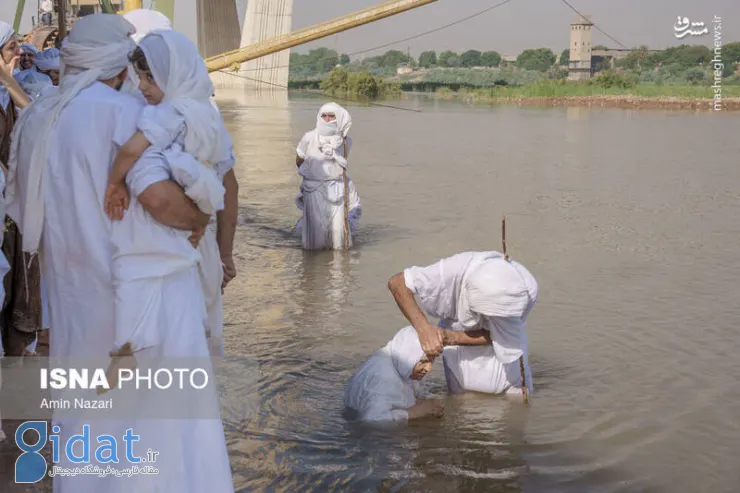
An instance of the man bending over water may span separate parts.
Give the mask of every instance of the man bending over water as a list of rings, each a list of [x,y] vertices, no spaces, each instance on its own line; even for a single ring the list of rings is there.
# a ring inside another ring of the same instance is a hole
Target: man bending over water
[[[416,330],[425,353],[432,358],[442,353],[448,387],[452,393],[471,391],[495,394],[522,395],[522,373],[524,373],[528,392],[533,392],[531,373],[528,363],[527,336],[524,330],[527,317],[537,300],[538,288],[536,280],[524,266],[514,260],[507,260],[500,252],[465,252],[441,260],[427,267],[410,267],[392,277],[388,285],[400,309]],[[430,315],[440,319],[439,327],[429,323],[422,309]]]

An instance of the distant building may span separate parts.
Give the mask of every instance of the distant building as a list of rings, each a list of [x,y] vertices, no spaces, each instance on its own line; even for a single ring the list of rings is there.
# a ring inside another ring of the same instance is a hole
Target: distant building
[[[397,72],[396,70],[397,75],[405,75],[412,74],[414,71],[413,67],[406,63],[401,63],[397,68]]]
[[[592,29],[593,25],[587,16],[579,16],[571,23],[570,46],[568,72],[568,80],[573,81],[585,80],[591,77],[592,37]]]

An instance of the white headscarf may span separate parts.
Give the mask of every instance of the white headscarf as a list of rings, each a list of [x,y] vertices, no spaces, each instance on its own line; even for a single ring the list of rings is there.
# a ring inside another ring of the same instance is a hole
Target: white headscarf
[[[59,70],[60,64],[60,50],[56,48],[48,48],[48,49],[41,51],[35,55],[34,62],[38,70],[46,71],[55,70]]]
[[[480,257],[469,264],[463,279],[461,291],[459,295],[457,311],[460,324],[466,328],[471,328],[482,322],[484,328],[490,331],[497,359],[505,364],[514,362],[523,354],[522,333],[527,317],[538,297],[538,285],[535,279],[525,267],[516,261],[504,259],[503,255],[497,252],[490,252],[490,255]]]
[[[214,164],[221,161],[223,149],[228,147],[223,141],[227,135],[222,118],[210,99],[214,92],[214,87],[207,70],[205,63],[199,54],[195,45],[185,36],[173,30],[152,32],[140,41],[139,46],[144,53],[155,81],[164,94],[163,102],[168,102],[184,117],[186,128],[184,147],[185,151],[195,156],[200,162]]]
[[[401,329],[387,345],[374,353],[357,371],[349,381],[344,394],[345,405],[359,413],[361,419],[372,421],[404,420],[408,418],[407,409],[416,403],[417,385],[410,378],[414,365],[423,358],[424,354],[414,328],[410,326]]]
[[[0,49],[9,41],[15,36],[15,32],[12,26],[4,21],[0,21]]]
[[[25,72],[22,76],[17,76],[16,78],[22,88],[29,96],[32,100],[37,98],[39,95],[45,88],[53,86],[53,83],[50,77],[39,72],[30,70]]]
[[[344,139],[347,135],[352,124],[351,116],[347,111],[336,103],[331,102],[322,106],[317,114],[316,132],[319,148],[325,156],[334,158],[342,167],[346,168],[347,162],[343,155],[335,152],[342,146]],[[335,120],[330,122],[323,121],[322,114],[335,114]]]
[[[49,138],[63,109],[81,91],[97,81],[110,79],[120,74],[128,65],[128,55],[136,47],[130,36],[134,29],[130,23],[120,16],[113,14],[92,14],[78,20],[62,44],[60,70],[61,80],[59,90],[44,95],[31,104],[39,106],[46,119],[38,134],[33,138],[41,144],[34,148],[27,168],[19,171],[17,160],[19,142],[28,116],[35,112],[25,109],[15,126],[12,138],[6,199],[8,206],[7,214],[19,225],[23,239],[22,251],[33,253],[38,251],[44,220],[43,174],[46,164]],[[25,188],[19,189],[17,173],[26,173]]]
[[[35,55],[39,53],[41,51],[34,45],[29,43],[25,43],[20,46],[24,53],[31,53]]]
[[[405,380],[409,380],[415,366],[425,355],[420,342],[416,331],[411,325],[400,330],[386,346],[385,348],[391,357],[395,369],[401,378]]]
[[[12,26],[7,23],[3,21],[0,21],[0,48],[4,47],[9,41],[15,37],[15,33]],[[2,85],[0,85],[0,105],[4,110],[10,101],[10,96],[6,88]]]
[[[172,23],[165,15],[157,11],[146,9],[136,9],[123,15],[135,27],[136,31],[131,38],[138,44],[147,35],[151,32],[157,30],[172,30]],[[127,79],[122,89],[123,92],[131,94],[139,98],[144,99],[139,89],[139,85],[140,81],[138,75],[134,69],[130,67],[128,73]]]
[[[149,33],[156,30],[173,30],[172,24],[169,18],[163,14],[157,11],[148,9],[136,9],[124,14],[124,18],[130,22],[135,27],[136,31],[131,37],[137,44]]]

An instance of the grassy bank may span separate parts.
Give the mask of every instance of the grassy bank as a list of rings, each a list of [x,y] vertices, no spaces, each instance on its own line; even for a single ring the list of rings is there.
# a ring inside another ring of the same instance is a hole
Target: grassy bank
[[[715,92],[711,87],[692,85],[671,85],[639,84],[632,87],[610,87],[606,88],[590,84],[579,84],[556,82],[541,82],[533,84],[518,86],[498,86],[486,88],[452,90],[441,88],[434,92],[435,97],[446,99],[457,99],[469,103],[508,103],[531,104],[593,104],[607,106],[650,107],[674,107],[704,109],[712,109],[714,105],[713,99]],[[740,85],[722,86],[721,100],[722,110],[740,110]]]

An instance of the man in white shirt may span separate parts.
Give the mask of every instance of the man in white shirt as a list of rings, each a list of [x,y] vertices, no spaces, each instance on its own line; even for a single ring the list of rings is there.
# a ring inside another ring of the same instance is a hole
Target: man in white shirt
[[[525,267],[513,260],[507,260],[500,252],[465,252],[441,260],[427,267],[410,267],[392,277],[389,282],[389,287],[400,309],[417,331],[424,351],[431,357],[442,353],[449,389],[454,393],[473,391],[496,394],[522,394],[522,375],[530,393],[533,389],[531,375],[528,363],[527,337],[524,328],[527,317],[536,302],[538,294],[538,283]],[[422,309],[429,314],[440,319],[438,327],[429,323]]]

